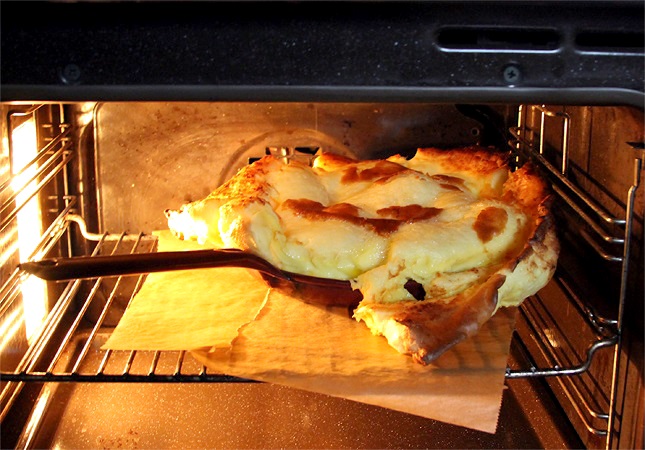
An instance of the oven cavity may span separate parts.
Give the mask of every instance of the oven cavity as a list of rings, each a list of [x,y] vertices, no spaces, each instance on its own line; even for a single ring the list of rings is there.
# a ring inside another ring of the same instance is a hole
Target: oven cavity
[[[504,138],[517,166],[531,160],[550,183],[559,236],[564,248],[552,283],[520,306],[512,356],[506,374],[506,384],[537,382],[557,399],[581,442],[590,447],[615,445],[622,424],[634,419],[629,412],[637,400],[629,398],[631,380],[638,379],[643,356],[623,342],[625,326],[632,327],[643,304],[643,143],[642,112],[627,107],[526,104],[516,105],[352,104],[244,104],[190,103],[166,104],[146,103],[3,105],[1,170],[2,220],[0,235],[3,258],[0,309],[2,391],[0,397],[2,426],[21,421],[27,424],[8,437],[18,448],[41,444],[46,436],[44,420],[73,383],[197,383],[248,384],[247,380],[209,371],[183,351],[107,351],[100,349],[146,278],[146,274],[117,277],[98,277],[60,282],[43,282],[32,288],[35,278],[17,270],[19,262],[55,257],[156,252],[156,231],[164,227],[163,211],[185,202],[184,191],[197,198],[230,178],[239,168],[269,154],[282,160],[311,161],[320,150],[360,159],[412,154],[417,147],[466,145]],[[527,42],[551,46],[557,39],[546,30],[526,35]],[[503,40],[504,35],[470,34],[458,39]],[[405,287],[415,293],[419,285],[412,279]],[[451,43],[452,30],[445,30],[443,40]],[[506,128],[491,130],[491,125],[502,122]],[[17,414],[30,404],[29,413]]]

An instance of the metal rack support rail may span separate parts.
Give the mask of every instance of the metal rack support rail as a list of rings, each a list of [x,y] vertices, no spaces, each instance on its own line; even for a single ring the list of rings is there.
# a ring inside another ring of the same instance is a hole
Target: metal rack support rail
[[[509,144],[519,154],[535,162],[541,167],[554,179],[553,190],[583,221],[589,225],[596,236],[592,236],[581,230],[581,235],[600,257],[610,262],[621,263],[620,274],[620,287],[618,297],[618,308],[615,319],[598,316],[590,308],[586,310],[587,319],[599,330],[607,325],[612,325],[613,333],[606,334],[588,346],[586,360],[577,366],[565,368],[557,366],[542,369],[532,366],[529,372],[507,369],[506,378],[517,378],[527,376],[537,376],[578,375],[588,370],[597,349],[604,347],[614,347],[609,412],[598,416],[607,419],[607,429],[599,430],[593,427],[581,416],[590,432],[607,436],[606,444],[608,449],[611,442],[615,419],[615,405],[618,386],[622,323],[627,290],[631,241],[636,193],[641,184],[641,175],[643,164],[643,155],[634,158],[634,173],[632,183],[628,190],[625,201],[625,217],[616,217],[609,214],[584,192],[569,180],[569,135],[571,118],[567,113],[550,111],[545,105],[520,105],[517,126],[510,129],[512,138]],[[546,122],[546,117],[561,119],[562,124],[560,148],[561,156],[561,166],[558,170],[544,155],[544,141]],[[537,132],[526,125],[527,108],[540,111],[540,124]],[[600,239],[607,244],[621,246],[618,254],[612,254],[605,251],[596,239]],[[623,227],[623,235],[612,235],[603,228],[602,223]],[[548,349],[543,342],[538,342],[545,357],[549,361]],[[590,213],[586,212],[580,205],[586,207]],[[540,330],[534,330],[539,337]],[[573,296],[574,300],[581,301]]]

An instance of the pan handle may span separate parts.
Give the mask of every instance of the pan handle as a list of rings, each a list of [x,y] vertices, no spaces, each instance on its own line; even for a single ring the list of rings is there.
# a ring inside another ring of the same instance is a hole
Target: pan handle
[[[19,269],[43,279],[53,281],[74,279],[137,274],[166,271],[222,267],[237,267],[257,270],[277,278],[289,281],[290,276],[272,265],[261,257],[238,249],[208,249],[202,250],[159,252],[134,254],[95,256],[86,256],[66,258],[55,258],[26,262],[19,265]]]

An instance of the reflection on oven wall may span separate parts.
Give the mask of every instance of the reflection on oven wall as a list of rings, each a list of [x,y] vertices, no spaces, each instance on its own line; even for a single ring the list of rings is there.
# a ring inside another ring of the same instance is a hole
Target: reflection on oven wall
[[[456,146],[473,144],[481,139],[482,123],[463,114],[453,105],[348,104],[184,103],[107,103],[97,106],[96,145],[100,157],[98,171],[99,189],[101,193],[101,225],[104,230],[150,231],[167,227],[163,211],[206,196],[251,160],[265,155],[268,148],[278,147],[316,149],[365,159],[400,153],[407,154],[422,146]]]

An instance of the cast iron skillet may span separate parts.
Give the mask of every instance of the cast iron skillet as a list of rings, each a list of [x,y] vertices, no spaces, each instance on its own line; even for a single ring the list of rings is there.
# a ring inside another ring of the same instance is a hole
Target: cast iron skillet
[[[236,249],[208,249],[204,250],[176,251],[102,256],[87,256],[67,258],[53,258],[19,264],[19,268],[30,274],[43,279],[52,281],[150,273],[155,272],[224,267],[237,267],[257,270],[268,285],[272,287],[296,296],[307,302],[330,306],[355,307],[362,298],[361,292],[352,288],[349,281],[316,277],[284,271],[277,268],[259,256]]]

